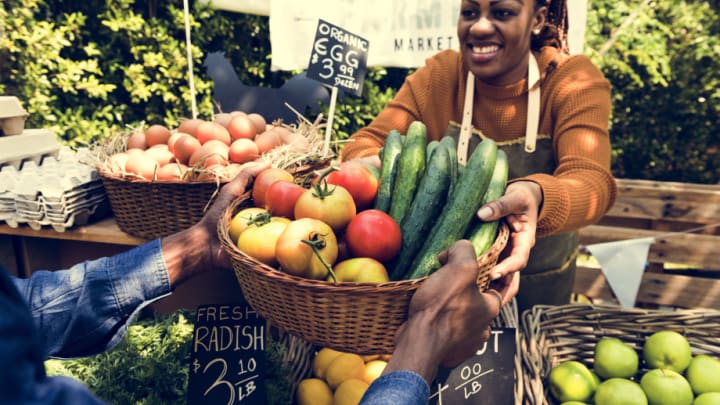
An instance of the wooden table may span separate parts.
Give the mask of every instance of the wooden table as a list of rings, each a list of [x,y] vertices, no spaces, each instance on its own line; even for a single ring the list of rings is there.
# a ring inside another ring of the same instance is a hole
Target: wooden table
[[[92,223],[67,229],[63,232],[57,232],[51,226],[35,230],[25,224],[14,228],[4,223],[0,224],[0,245],[6,249],[0,250],[0,259],[9,272],[19,277],[29,277],[36,269],[55,270],[68,268],[80,262],[121,253],[146,242],[146,239],[129,235],[119,229],[114,217],[108,217]],[[235,303],[243,295],[233,271],[207,271],[189,280],[184,284],[176,288],[171,295],[152,304],[155,310],[161,313],[170,313],[180,308],[193,309],[198,305],[207,304]]]
[[[9,270],[21,277],[28,277],[33,270],[41,268],[51,270],[68,267],[77,262],[114,254],[142,244],[148,240],[129,235],[120,230],[113,217],[109,217],[90,224],[68,229],[63,232],[58,232],[49,226],[36,230],[27,225],[22,224],[15,228],[3,223],[0,227],[0,235],[8,235],[12,243],[15,263],[15,268]]]

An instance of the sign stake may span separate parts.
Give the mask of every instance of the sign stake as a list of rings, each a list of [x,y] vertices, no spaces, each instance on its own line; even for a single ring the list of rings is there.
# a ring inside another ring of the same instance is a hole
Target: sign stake
[[[331,139],[332,133],[332,129],[334,114],[336,103],[338,91],[337,87],[333,86],[331,88],[331,95],[328,113],[327,124],[325,131],[325,139],[324,143],[323,156],[327,156],[329,152],[329,147]]]

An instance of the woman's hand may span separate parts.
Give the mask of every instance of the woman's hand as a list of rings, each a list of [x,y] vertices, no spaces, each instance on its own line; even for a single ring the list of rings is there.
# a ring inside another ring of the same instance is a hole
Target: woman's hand
[[[518,181],[508,185],[505,194],[498,199],[486,204],[478,210],[477,215],[481,220],[486,221],[496,220],[504,217],[510,227],[510,240],[505,250],[508,254],[493,268],[490,278],[501,285],[508,287],[518,283],[519,279],[510,276],[522,269],[527,265],[531,249],[535,244],[536,231],[539,209],[542,203],[542,190],[537,183],[529,181]]]

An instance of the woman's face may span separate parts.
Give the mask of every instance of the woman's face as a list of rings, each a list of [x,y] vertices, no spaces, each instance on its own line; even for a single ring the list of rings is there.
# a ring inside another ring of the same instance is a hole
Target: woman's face
[[[526,76],[532,31],[541,28],[545,21],[546,7],[535,10],[535,0],[462,0],[458,22],[458,36],[463,60],[466,66],[479,80],[491,85],[504,85],[516,82]]]

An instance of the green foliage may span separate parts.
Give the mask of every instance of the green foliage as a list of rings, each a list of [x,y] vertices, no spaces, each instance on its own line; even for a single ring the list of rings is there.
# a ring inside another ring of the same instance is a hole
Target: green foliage
[[[115,404],[155,404],[184,403],[187,390],[190,348],[193,332],[193,324],[188,322],[189,313],[177,312],[171,316],[143,319],[130,326],[126,335],[119,345],[107,352],[94,356],[69,360],[46,360],[46,369],[49,375],[63,375],[83,381],[95,395]]]
[[[720,102],[720,64],[716,56],[720,50],[720,16],[717,5],[689,0],[679,1],[641,1],[593,0],[588,23],[587,52],[604,72],[614,88],[611,139],[613,146],[613,171],[616,176],[621,177],[704,183],[716,183],[720,181]]]

